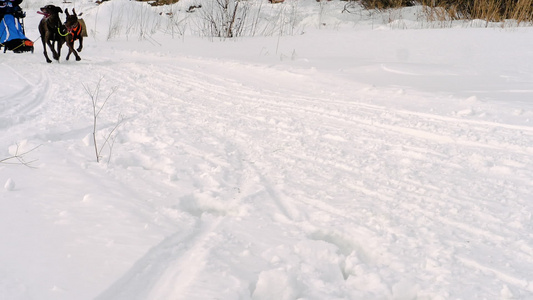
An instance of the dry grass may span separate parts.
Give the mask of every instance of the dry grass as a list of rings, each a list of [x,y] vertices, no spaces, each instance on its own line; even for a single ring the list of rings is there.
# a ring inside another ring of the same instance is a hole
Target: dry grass
[[[533,0],[519,0],[515,5],[513,10],[512,10],[510,15],[510,19],[516,20],[518,23],[525,22],[532,22],[533,20]]]
[[[136,1],[143,2],[150,2],[148,3],[152,6],[160,6],[173,4],[179,2],[179,0],[138,0]]]
[[[511,19],[519,23],[533,21],[533,0],[423,0],[421,4],[432,7],[440,7],[445,8],[451,18],[456,19],[480,19],[489,22],[499,22]]]
[[[361,5],[366,9],[377,9],[382,10],[380,9],[398,8],[408,6],[413,6],[415,3],[415,1],[409,0],[361,0]]]
[[[507,20],[514,20],[519,24],[523,22],[533,22],[533,0],[420,0],[416,1],[404,0],[361,0],[360,2],[363,7],[367,9],[380,9],[397,8],[414,5],[415,2],[423,5],[425,14],[429,21],[445,21],[461,19],[471,20],[476,19],[480,19],[489,22],[501,22]]]

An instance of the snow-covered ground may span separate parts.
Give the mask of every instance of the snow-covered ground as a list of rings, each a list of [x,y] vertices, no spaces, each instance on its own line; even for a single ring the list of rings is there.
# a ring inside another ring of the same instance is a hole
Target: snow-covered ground
[[[254,299],[533,299],[533,28],[483,28],[463,24],[430,30],[416,18],[379,23],[387,18],[341,13],[344,2],[286,1],[291,33],[223,40],[158,31],[139,40],[141,29],[126,30],[135,9],[144,11],[138,21],[168,19],[164,9],[127,1],[114,0],[97,6],[90,2],[76,3],[77,12],[83,11],[89,30],[80,62],[63,60],[46,64],[39,41],[33,54],[0,53],[0,160],[21,152],[30,166],[0,164],[0,299],[100,299]],[[102,109],[97,119],[97,142],[100,146],[114,127],[112,149],[102,148],[102,161],[97,164],[93,141],[93,113],[91,94]],[[34,13],[45,1],[25,0],[27,37],[37,39],[40,15]],[[183,19],[189,18],[183,10],[194,1],[183,1],[173,7]],[[264,2],[262,11],[280,9]],[[65,8],[75,5],[51,1]],[[175,30],[192,28],[182,23]]]

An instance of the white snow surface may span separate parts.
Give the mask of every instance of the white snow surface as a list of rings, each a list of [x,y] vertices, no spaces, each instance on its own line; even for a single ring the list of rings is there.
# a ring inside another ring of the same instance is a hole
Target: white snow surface
[[[153,8],[144,3],[115,0],[97,6],[89,1],[66,4],[55,0],[50,3],[82,11],[89,30],[80,61],[65,61],[65,47],[60,62],[46,63],[38,40],[33,54],[0,53],[0,160],[20,153],[28,168],[11,158],[0,165],[0,299],[72,300],[193,299],[533,299],[533,27],[483,27],[462,23],[440,29],[425,25],[406,10],[398,22],[379,22],[374,18],[349,19],[364,15],[341,13],[345,2],[288,1],[275,7],[264,1],[262,11],[298,4],[293,34],[277,33],[228,39],[212,39],[189,33],[175,35],[159,29],[139,39],[141,30],[126,32],[134,9],[144,11],[138,22],[167,21],[166,7]],[[24,1],[26,36],[37,40],[38,8],[49,2],[28,0]],[[112,148],[104,147],[98,164],[93,143],[93,110],[90,91],[100,106],[108,99],[97,118],[96,139],[100,147],[110,133]],[[172,6],[184,20],[190,16],[182,10],[195,1],[184,1]]]

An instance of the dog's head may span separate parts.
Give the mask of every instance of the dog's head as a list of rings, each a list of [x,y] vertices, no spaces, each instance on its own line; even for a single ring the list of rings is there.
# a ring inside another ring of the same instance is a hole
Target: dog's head
[[[74,8],[72,11],[74,13],[70,14],[69,15],[68,9],[69,8],[65,9],[66,18],[65,25],[66,27],[69,31],[78,26],[79,22],[78,20],[78,16],[81,16],[84,13],[81,13],[78,15],[75,10]]]
[[[40,8],[40,14],[44,15],[45,18],[47,18],[54,15],[58,16],[60,14],[58,13],[63,13],[63,11],[60,7],[53,5],[47,5],[45,6]]]

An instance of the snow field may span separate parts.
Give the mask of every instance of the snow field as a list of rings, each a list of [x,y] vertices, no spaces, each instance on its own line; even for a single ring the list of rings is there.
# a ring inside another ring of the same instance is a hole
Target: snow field
[[[36,54],[0,56],[0,77],[4,91],[0,97],[0,148],[3,158],[38,146],[25,157],[36,169],[0,164],[0,225],[0,296],[10,299],[464,299],[528,299],[533,293],[530,273],[533,266],[531,224],[533,129],[531,125],[531,91],[530,29],[502,30],[489,29],[393,30],[364,24],[354,29],[307,29],[305,34],[292,37],[243,38],[237,41],[209,41],[186,36],[182,41],[155,34],[163,43],[140,42],[123,32],[107,42],[108,31],[98,29],[95,37],[87,39],[81,62],[45,63],[37,45]],[[100,101],[111,95],[99,118],[98,136],[99,142],[123,116],[111,151],[103,150],[103,163],[95,163],[90,99],[82,85],[94,87],[100,79]],[[95,23],[96,9],[85,9],[87,24]],[[98,19],[112,13],[100,6]],[[37,24],[38,16],[28,16],[26,24]]]

